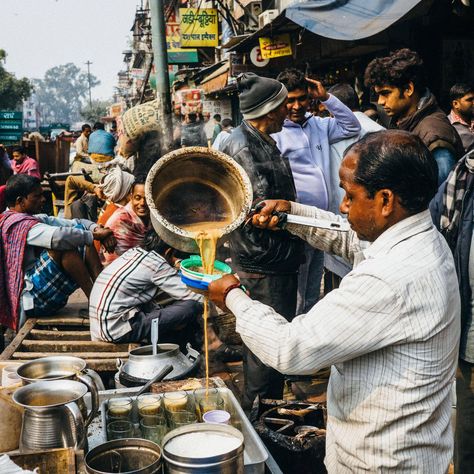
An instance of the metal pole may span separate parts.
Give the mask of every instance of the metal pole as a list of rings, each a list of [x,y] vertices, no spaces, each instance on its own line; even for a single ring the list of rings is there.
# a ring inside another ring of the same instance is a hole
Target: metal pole
[[[156,82],[157,98],[159,102],[164,126],[162,133],[164,147],[168,148],[171,142],[172,131],[171,114],[171,102],[169,82],[166,36],[166,26],[164,14],[164,0],[150,0],[151,25],[152,33],[152,43],[156,76]]]
[[[91,88],[90,69],[90,65],[93,64],[93,63],[88,60],[85,64],[87,65],[88,73],[88,82],[89,100],[89,104],[90,110],[92,107],[91,92]]]

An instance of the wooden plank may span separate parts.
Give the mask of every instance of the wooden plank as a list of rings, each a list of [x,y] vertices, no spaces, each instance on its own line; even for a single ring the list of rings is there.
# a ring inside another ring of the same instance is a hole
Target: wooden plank
[[[20,329],[15,337],[5,350],[4,350],[0,356],[0,360],[7,360],[11,358],[13,354],[18,348],[22,343],[29,333],[35,325],[36,321],[35,317],[30,319],[28,319],[21,329]]]
[[[68,352],[63,355],[65,355],[82,358],[83,359],[114,359],[119,358],[128,359],[128,351],[126,352]],[[43,357],[52,356],[57,356],[61,354],[57,352],[15,352],[11,358],[17,360],[30,360]]]
[[[136,346],[127,343],[121,344],[117,344],[100,341],[55,341],[29,340],[25,339],[21,345],[21,350],[31,352],[65,352],[75,351],[100,353],[101,352],[128,352]]]
[[[99,373],[107,371],[113,372],[117,372],[118,369],[117,364],[117,358],[125,360],[128,358],[124,357],[117,357],[116,358],[104,359],[85,359],[88,368],[94,370]]]
[[[35,452],[30,454],[24,454],[12,455],[11,458],[17,465],[26,470],[34,470],[37,466],[39,474],[76,474],[76,465],[75,452],[73,448],[60,448]]]
[[[82,317],[76,316],[66,316],[64,317],[46,317],[37,319],[37,326],[52,326],[56,325],[67,326],[90,326],[89,318]]]
[[[29,335],[28,340],[47,340],[52,341],[56,340],[69,341],[91,341],[91,335],[90,331],[85,331],[77,330],[79,331],[67,330],[52,330],[36,329],[32,329]]]

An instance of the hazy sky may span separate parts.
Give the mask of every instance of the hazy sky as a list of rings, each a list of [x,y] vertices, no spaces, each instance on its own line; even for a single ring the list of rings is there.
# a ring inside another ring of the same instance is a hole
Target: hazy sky
[[[0,49],[5,49],[7,53],[5,66],[8,71],[14,73],[17,77],[42,78],[46,70],[57,65],[72,62],[86,72],[88,67],[84,64],[87,60],[92,61],[91,72],[101,81],[101,85],[92,89],[92,99],[110,99],[117,81],[116,74],[123,66],[121,53],[127,46],[136,8],[141,0],[0,0]]]

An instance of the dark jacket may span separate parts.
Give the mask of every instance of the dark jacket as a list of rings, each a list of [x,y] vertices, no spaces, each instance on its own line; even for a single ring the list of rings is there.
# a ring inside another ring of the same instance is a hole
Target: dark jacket
[[[185,147],[194,146],[207,146],[207,140],[202,122],[195,122],[191,123],[183,124],[181,130],[181,146],[187,146]]]
[[[474,194],[474,175],[469,172],[467,180],[467,186],[463,201],[458,234],[454,241],[449,243],[453,252],[456,270],[459,282],[459,286],[461,298],[461,341],[460,352],[464,352],[467,334],[472,318],[470,304],[472,292],[469,280],[469,260],[471,245],[471,240],[474,228],[473,222]],[[440,187],[436,195],[430,203],[430,210],[434,224],[439,230],[440,226],[440,220],[443,210],[443,196],[446,185],[445,181]]]
[[[261,133],[244,120],[241,125],[233,130],[221,151],[229,155],[245,169],[252,183],[254,202],[264,199],[278,198],[292,201],[296,201],[296,193],[292,173],[287,159],[282,157],[273,139]],[[258,229],[250,225],[245,225],[233,232],[230,237],[232,260],[237,269],[251,273],[279,274],[296,273],[303,257],[303,242],[298,238],[285,231],[271,231]]]
[[[438,105],[435,96],[429,92],[427,97],[422,99],[424,104],[412,115],[402,120],[397,123],[397,128],[411,132],[418,136],[431,151],[437,148],[445,148],[449,150],[453,153],[457,160],[461,158],[464,153],[461,140],[457,132],[451,124],[445,114]]]

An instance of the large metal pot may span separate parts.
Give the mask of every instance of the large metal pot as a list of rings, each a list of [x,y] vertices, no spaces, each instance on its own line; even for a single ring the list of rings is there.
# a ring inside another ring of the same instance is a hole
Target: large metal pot
[[[72,380],[76,380],[86,385],[91,395],[92,405],[98,407],[99,403],[98,391],[105,389],[102,381],[97,373],[91,369],[86,368],[86,362],[81,358],[70,356],[50,356],[36,359],[23,364],[17,369],[17,373],[24,385],[41,381]],[[85,405],[81,399],[79,405],[85,417]]]
[[[240,431],[228,425],[210,424],[204,423],[187,425],[176,429],[168,433],[163,440],[163,457],[165,461],[165,474],[244,474],[244,437]],[[204,457],[195,457],[181,456],[170,451],[170,442],[179,437],[183,437],[184,443],[191,447],[193,440],[189,437],[195,433],[208,433],[235,439],[236,448],[223,453],[218,451],[219,447],[215,445],[210,445],[211,450],[215,450],[217,454]]]
[[[165,366],[169,364],[173,366],[173,370],[164,380],[168,381],[173,380],[179,380],[190,376],[198,370],[201,355],[188,344],[186,355],[181,352],[177,344],[167,343],[158,345],[157,355],[153,355],[153,350],[152,346],[145,346],[134,349],[129,352],[129,357],[127,361],[119,360],[119,379],[122,384],[128,387],[143,385],[150,380],[162,370]]]
[[[93,405],[90,414],[85,419],[79,407],[79,403],[87,392],[87,386],[80,382],[69,380],[57,380],[55,381],[42,381],[24,386],[15,391],[13,398],[14,402],[25,408],[20,439],[20,450],[26,452],[54,448],[72,447],[78,449],[87,449],[87,427],[97,413],[98,405]]]
[[[121,472],[129,474],[150,474],[161,473],[161,451],[158,445],[148,440],[130,438],[110,441],[93,448],[85,457],[86,470],[90,474],[108,474]]]
[[[202,147],[189,147],[173,151],[160,158],[150,170],[145,185],[145,193],[150,212],[151,221],[156,231],[164,241],[175,248],[190,253],[199,251],[191,232],[182,228],[182,226],[207,222],[216,222],[216,228],[221,221],[223,235],[229,234],[243,223],[251,207],[253,198],[251,182],[243,168],[227,155],[218,151]]]

